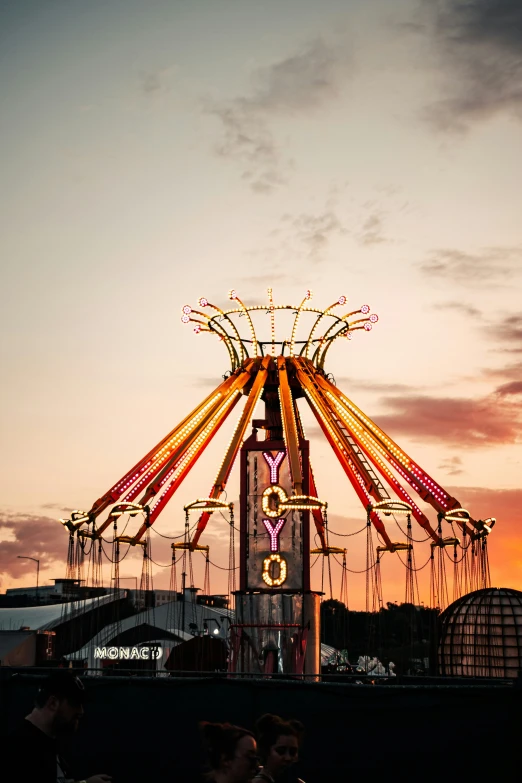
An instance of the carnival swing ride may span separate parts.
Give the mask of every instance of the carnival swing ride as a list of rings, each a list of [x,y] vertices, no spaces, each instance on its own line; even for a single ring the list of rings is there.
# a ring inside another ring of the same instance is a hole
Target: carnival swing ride
[[[204,591],[209,592],[209,547],[201,543],[211,515],[218,512],[230,515],[229,600],[236,593],[236,612],[245,594],[310,592],[310,554],[321,561],[324,587],[325,562],[332,596],[331,561],[341,567],[341,601],[347,594],[347,549],[331,545],[326,503],[319,498],[297,399],[307,403],[365,511],[366,557],[366,609],[376,611],[382,604],[381,563],[385,555],[401,558],[406,573],[405,603],[419,603],[417,572],[430,564],[430,605],[442,608],[465,592],[489,586],[487,538],[496,520],[477,520],[336,386],[324,369],[329,350],[338,341],[371,331],[378,318],[367,305],[346,311],[347,299],[342,295],[325,310],[312,306],[312,294],[308,290],[299,305],[275,304],[270,288],[266,304],[246,305],[234,289],[228,293],[233,306],[224,310],[202,297],[197,308],[183,306],[181,320],[198,334],[207,333],[224,344],[231,366],[220,385],[86,511],[74,511],[69,519],[61,520],[69,533],[68,576],[76,576],[91,539],[92,578],[99,578],[105,544],[111,546],[112,580],[119,585],[119,564],[130,547],[142,547],[144,560],[140,590],[151,586],[150,536],[157,519],[241,399],[245,401],[208,497],[202,497],[185,505],[185,532],[172,545],[172,588],[177,589],[176,563],[182,558],[183,579],[192,574],[192,553],[202,553],[206,562]],[[241,452],[240,482],[239,565],[236,569],[234,504],[222,500],[236,459]],[[414,524],[429,546],[427,563],[416,567]],[[276,340],[276,322],[287,310],[290,338]],[[254,323],[263,319],[269,335],[261,341]],[[258,400],[265,402],[265,418],[252,419]],[[389,526],[393,519],[403,536],[397,541]],[[316,546],[311,548],[308,529],[313,519]],[[254,614],[243,605],[243,622]],[[240,590],[236,592],[235,572],[240,574]],[[436,521],[429,521],[429,506],[435,513]],[[128,535],[129,523],[138,529]]]

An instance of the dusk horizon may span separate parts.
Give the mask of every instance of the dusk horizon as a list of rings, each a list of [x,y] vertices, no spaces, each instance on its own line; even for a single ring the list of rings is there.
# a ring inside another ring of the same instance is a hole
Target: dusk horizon
[[[515,1],[401,0],[397,3],[286,0],[273,10],[230,0],[193,4],[132,0],[91,3],[25,0],[1,3],[3,142],[2,234],[4,265],[2,428],[4,451],[0,514],[0,590],[35,584],[35,565],[19,556],[40,559],[40,585],[65,576],[68,536],[60,521],[76,509],[86,510],[210,393],[231,369],[225,343],[181,323],[183,305],[198,310],[201,296],[226,310],[232,288],[247,305],[266,303],[271,288],[275,305],[298,305],[310,289],[314,307],[325,310],[343,296],[342,314],[368,304],[379,320],[368,333],[361,329],[329,350],[324,369],[338,388],[476,520],[497,519],[488,540],[491,585],[522,590],[522,228],[517,160],[521,157],[522,10]],[[347,548],[349,609],[365,609],[365,533],[366,513],[304,399],[298,399],[320,499],[327,501],[331,545]],[[172,537],[184,534],[185,504],[208,495],[242,408],[241,401],[152,527],[153,586],[168,589]],[[212,593],[228,592],[228,522],[214,513],[200,540],[210,547]],[[386,552],[381,563],[384,601],[405,601],[405,569],[397,553]],[[420,599],[428,605],[430,540],[416,544]],[[142,551],[136,546],[119,569],[122,577],[140,576]],[[239,513],[239,459],[225,491]],[[194,553],[196,587],[204,588],[204,557]],[[289,341],[292,321],[280,317],[278,339]],[[333,562],[334,597],[339,597],[341,568]],[[312,588],[321,587],[320,563],[312,568]],[[421,503],[433,529],[437,527],[437,512]],[[261,338],[271,340],[268,310]],[[261,400],[253,418],[263,417]],[[105,585],[112,574],[107,560]]]

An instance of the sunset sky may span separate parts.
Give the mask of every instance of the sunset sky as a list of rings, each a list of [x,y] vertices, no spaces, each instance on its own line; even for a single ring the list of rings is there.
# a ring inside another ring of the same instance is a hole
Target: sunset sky
[[[314,304],[326,307],[342,293],[354,309],[367,302],[381,319],[375,329],[331,349],[327,368],[341,389],[477,518],[498,518],[489,543],[493,584],[522,589],[522,213],[520,192],[522,151],[522,6],[518,0],[278,0],[0,0],[2,297],[0,589],[34,583],[34,565],[18,554],[41,558],[41,583],[64,575],[67,537],[57,519],[75,508],[86,509],[216,386],[229,364],[224,346],[181,325],[179,308],[204,296],[225,307],[231,286],[247,301],[266,301],[266,288],[272,285],[276,302],[300,302],[307,288],[314,290]],[[365,514],[320,432],[311,428],[312,456],[320,496],[329,502],[331,529],[345,534],[364,526]],[[158,519],[157,530],[174,536],[183,530],[183,504],[208,493],[232,429],[231,421]],[[404,600],[404,572],[390,554],[382,569],[385,600]],[[214,563],[228,565],[226,523],[212,518],[206,537]],[[348,547],[348,566],[364,569],[365,540],[332,538],[331,543]],[[364,606],[364,576],[350,576],[350,607]],[[155,536],[153,557],[160,564],[169,563],[169,541]],[[215,592],[226,590],[227,573],[214,569],[211,586]],[[123,575],[140,574],[139,552],[121,566]],[[169,568],[155,567],[155,585],[168,587]],[[238,500],[238,475],[229,487],[229,500]]]

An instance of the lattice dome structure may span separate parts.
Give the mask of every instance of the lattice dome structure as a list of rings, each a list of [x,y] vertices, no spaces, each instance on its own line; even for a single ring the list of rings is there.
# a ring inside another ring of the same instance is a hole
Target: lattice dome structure
[[[449,606],[441,616],[442,630],[438,654],[439,674],[452,676],[514,678],[522,667],[522,592],[508,588],[487,588],[472,592],[463,596]]]

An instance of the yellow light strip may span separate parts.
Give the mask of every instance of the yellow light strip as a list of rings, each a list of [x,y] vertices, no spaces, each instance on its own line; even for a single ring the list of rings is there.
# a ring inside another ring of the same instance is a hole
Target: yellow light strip
[[[337,413],[348,426],[352,432],[355,438],[360,440],[376,462],[380,471],[384,474],[390,483],[395,489],[399,488],[402,493],[407,494],[398,483],[397,480],[380,455],[381,454],[386,458],[387,454],[385,449],[380,445],[355,417],[350,414],[329,391],[325,390],[325,394],[330,400]],[[408,497],[408,503],[411,503],[412,509],[424,516],[419,508],[412,499]],[[322,379],[318,378],[318,382],[322,385]]]
[[[223,403],[224,394],[218,393],[210,402],[205,405],[191,421],[184,427],[158,452],[158,456],[151,464],[147,472],[143,474],[137,483],[135,483],[135,477],[131,477],[126,484],[122,488],[122,493],[132,486],[132,490],[127,494],[127,502],[131,502],[139,493],[139,492],[148,482],[162,463],[167,463],[179,446],[185,441],[187,437],[199,427],[213,412],[217,408]]]
[[[183,507],[185,511],[189,510],[200,510],[198,511],[209,510],[230,509],[233,505],[233,503],[228,503],[211,498],[199,498]]]
[[[407,481],[414,486],[422,485],[423,489],[429,491],[440,505],[448,510],[449,503],[452,499],[439,485],[434,482],[410,459],[408,455],[377,426],[374,422],[364,415],[360,409],[324,378],[321,378],[321,385],[326,385],[348,411],[352,412],[377,439],[383,444],[385,448],[393,457],[398,462],[403,466],[406,472],[401,472],[400,467],[396,467]]]
[[[262,360],[241,415],[237,423],[222,461],[211,493],[211,497],[219,497],[225,486],[231,471],[247,427],[263,389],[267,376],[267,372],[270,362],[270,357],[265,356]]]
[[[271,350],[272,356],[275,356],[275,309],[273,301],[272,289],[271,287],[267,289],[269,300],[269,307],[271,326],[271,344],[272,342]]]
[[[361,474],[367,475],[362,465],[359,465],[357,460],[354,455],[348,453],[345,447],[344,441],[337,432],[337,428],[333,426],[317,401],[314,393],[315,391],[302,371],[298,368],[298,374],[301,380],[301,385],[304,390],[306,395],[313,407],[318,413],[325,426],[336,443],[337,447],[346,461],[354,478],[360,485],[369,503],[373,504],[375,499],[368,490]],[[379,500],[383,500],[376,486],[374,488]],[[369,484],[374,485],[368,475],[367,480]]]
[[[232,320],[228,317],[229,313],[223,310],[215,305],[204,298],[200,298],[199,302],[201,306],[207,306],[211,308],[217,312],[230,323],[239,344],[239,348],[241,353],[240,362],[241,363],[245,360],[246,356],[245,349],[236,326]],[[209,319],[212,321],[214,319]]]
[[[183,323],[195,322],[198,326],[195,329],[196,332],[202,331],[201,326],[202,322],[197,319],[190,317],[194,314],[198,315],[205,319],[211,331],[213,331],[225,342],[230,358],[232,371],[234,371],[243,360],[243,354],[240,360],[233,346],[232,341],[225,328],[220,324],[216,322],[207,314],[194,309],[189,305],[182,306],[182,315],[181,319]],[[205,302],[205,306],[208,306],[208,301],[205,299],[200,299],[200,302]]]
[[[346,302],[346,298],[343,294],[343,296],[338,298],[338,300],[328,307],[326,310],[322,311],[318,318],[316,320],[310,332],[307,342],[306,346],[305,353],[306,358],[310,358],[310,352],[314,335],[323,317],[330,315],[333,308]]]
[[[151,506],[151,514],[176,482],[186,471],[187,467],[192,466],[193,461],[202,453],[214,431],[219,428],[237,402],[241,394],[240,390],[235,389],[220,410],[209,423],[205,429],[191,445],[181,459],[172,467],[170,472],[166,475],[160,488],[162,489],[161,493],[155,496],[154,502]],[[147,529],[147,525],[142,525],[136,536],[137,540],[143,536]]]
[[[233,403],[235,403],[241,392],[235,389],[226,402],[218,412],[198,435],[196,439],[191,444],[180,459],[175,464],[162,478],[161,487],[166,487],[159,496],[157,495],[151,510],[157,505],[163,495],[169,489],[165,485],[170,485],[181,475],[184,469],[205,442],[212,431],[215,429],[216,425],[224,416]]]
[[[230,403],[236,396],[241,394],[236,384],[229,392],[216,412],[212,416],[209,422],[209,417],[206,417],[195,431],[191,433],[190,438],[182,443],[176,450],[160,473],[154,479],[139,502],[143,504],[156,493],[151,493],[154,486],[163,484],[166,476],[169,476],[173,465],[178,464],[178,460],[193,446],[197,450],[206,437],[205,433],[213,428],[213,422],[219,419],[223,411],[229,408]]]
[[[369,312],[369,306],[363,304],[362,308],[350,312],[340,317],[336,317],[336,320],[332,323],[323,336],[322,341],[323,345],[328,339],[330,334],[337,325],[341,322],[347,321],[350,317],[359,313],[364,312],[366,313]],[[338,332],[338,336],[340,336]]]
[[[388,500],[373,504],[373,509],[382,511],[386,514],[410,515],[413,509],[408,503],[392,500]]]
[[[294,412],[292,393],[289,385],[286,361],[282,355],[277,358],[277,364],[279,379],[279,396],[284,438],[288,456],[293,487],[296,494],[301,494],[303,481],[301,466],[298,435]]]
[[[174,451],[161,471],[148,486],[139,501],[140,505],[145,505],[149,500],[158,495],[152,490],[156,486],[163,487],[167,481],[168,485],[178,477],[188,460],[199,448],[222,415],[227,415],[231,405],[236,403],[242,389],[250,379],[250,374],[247,370],[229,378],[231,382],[217,409],[212,411],[200,422],[198,426],[182,444]],[[106,520],[99,530],[100,534],[106,527],[111,520]],[[253,366],[253,360],[249,361],[248,367]],[[208,421],[209,414],[213,417]]]
[[[312,290],[307,290],[304,298],[298,308],[294,321],[291,334],[290,349],[289,353],[292,358],[295,353],[295,343],[297,332],[298,325],[302,310],[306,302],[312,298]]]
[[[235,290],[236,289],[232,289],[229,293],[229,298],[235,300],[239,303],[241,310],[247,318],[249,325],[253,349],[253,353],[254,357],[258,357],[258,344],[256,335],[254,327],[249,311],[245,306]]]

